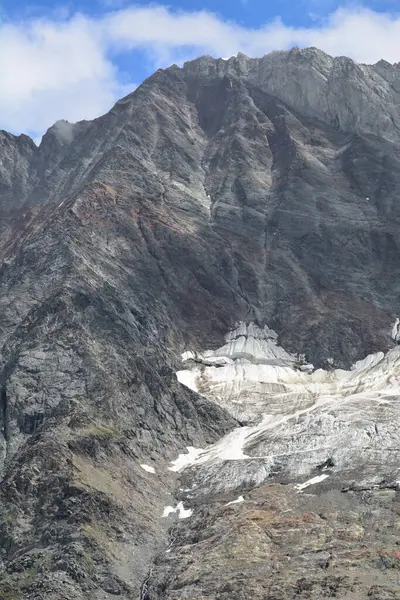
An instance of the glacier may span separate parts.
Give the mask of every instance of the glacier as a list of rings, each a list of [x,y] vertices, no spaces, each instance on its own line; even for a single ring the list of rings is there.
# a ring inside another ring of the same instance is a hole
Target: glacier
[[[188,497],[250,488],[272,480],[304,487],[311,485],[336,486],[340,479],[340,487],[396,482],[399,477],[400,434],[397,425],[400,415],[400,347],[396,346],[387,353],[377,352],[354,364],[349,370],[337,369],[324,370],[305,364],[304,358],[289,353],[279,346],[276,333],[269,328],[240,322],[235,329],[227,333],[224,346],[206,351],[186,350],[182,355],[183,368],[177,372],[177,378],[184,385],[226,409],[242,424],[214,444],[204,449],[190,449],[188,454],[177,459],[175,469],[192,485]]]

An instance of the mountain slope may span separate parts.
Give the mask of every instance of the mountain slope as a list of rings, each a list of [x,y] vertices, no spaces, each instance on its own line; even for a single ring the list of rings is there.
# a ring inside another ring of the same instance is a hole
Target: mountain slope
[[[182,549],[197,543],[198,526],[220,539],[231,521],[212,499],[216,493],[239,495],[243,481],[219,490],[214,481],[203,500],[202,519],[184,519],[175,533],[167,534],[169,520],[160,518],[165,506],[183,501],[171,462],[188,447],[204,448],[237,427],[257,424],[265,408],[255,416],[232,410],[234,398],[223,387],[221,400],[208,388],[191,391],[177,380],[182,353],[217,349],[239,322],[277,331],[279,345],[289,353],[302,353],[317,367],[347,367],[364,356],[391,348],[390,325],[398,310],[399,290],[400,90],[400,68],[386,63],[366,66],[310,49],[271,54],[258,60],[239,55],[227,61],[204,58],[157,72],[100,119],[73,125],[59,121],[45,135],[38,149],[27,137],[0,133],[0,247],[1,433],[1,548],[3,564],[0,591],[7,598],[137,598],[142,584],[142,598],[260,597],[244,588],[255,569],[253,562],[234,590],[218,591],[202,577],[213,567],[207,543],[199,556],[164,558],[169,535],[176,536]],[[318,466],[298,459],[284,481],[267,470],[249,487],[265,486],[251,493],[263,504],[297,503],[297,494],[285,487]],[[281,563],[273,569],[284,577],[270,597],[311,597],[313,583],[288,596],[304,567],[299,561],[289,578]],[[349,510],[340,490],[347,480],[340,465],[326,499],[332,510]],[[211,561],[185,580],[193,591],[169,591],[178,571],[190,569],[185,560]],[[382,497],[371,491],[377,525],[398,509],[382,508]],[[230,458],[220,457],[211,481],[233,466]],[[242,538],[238,521],[237,546],[258,545],[246,528]],[[341,598],[351,598],[349,589],[331,586],[329,577],[337,577],[333,563],[324,588],[340,590]],[[384,444],[380,461],[392,466],[391,444]],[[384,557],[393,540],[376,533]],[[161,557],[147,583],[142,583],[158,550]],[[274,454],[279,441],[267,439],[263,453]],[[351,525],[368,518],[360,499],[359,517],[349,517]],[[304,500],[304,515],[325,497]],[[224,573],[232,557],[229,553],[219,562]],[[319,433],[306,423],[305,430],[313,440]],[[372,591],[364,581],[354,594]],[[327,552],[328,529],[319,551]],[[397,593],[394,578],[386,597]],[[245,502],[227,511],[247,510]],[[248,464],[239,466],[246,480]],[[258,391],[270,398],[270,387]]]

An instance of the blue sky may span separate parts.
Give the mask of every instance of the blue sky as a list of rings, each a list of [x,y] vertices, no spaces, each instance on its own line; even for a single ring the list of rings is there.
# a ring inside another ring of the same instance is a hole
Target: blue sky
[[[353,2],[330,0],[172,0],[168,3],[121,0],[67,0],[59,2],[52,0],[0,0],[0,127],[16,133],[25,132],[37,138],[56,120],[64,118],[73,121],[97,116],[109,109],[118,98],[130,91],[157,68],[184,61],[202,54],[227,57],[240,51],[252,56],[260,56],[272,50],[286,49],[295,46],[316,46],[333,55],[347,55],[361,62],[371,63],[383,58],[391,62],[400,62],[400,0],[373,0]]]
[[[280,17],[287,23],[295,26],[308,25],[313,21],[313,15],[325,16],[340,6],[362,6],[371,8],[382,13],[400,10],[400,0],[372,0],[364,2],[341,2],[337,0],[196,0],[172,0],[168,2],[148,2],[144,0],[138,0],[131,4],[128,0],[72,0],[58,3],[53,0],[40,0],[36,1],[22,0],[3,0],[0,4],[3,14],[16,18],[31,16],[46,16],[60,12],[83,12],[89,15],[100,15],[109,10],[117,10],[131,5],[138,6],[154,6],[158,4],[163,4],[173,9],[187,12],[204,10],[217,14],[222,18],[234,20],[248,27],[257,27],[273,18]]]

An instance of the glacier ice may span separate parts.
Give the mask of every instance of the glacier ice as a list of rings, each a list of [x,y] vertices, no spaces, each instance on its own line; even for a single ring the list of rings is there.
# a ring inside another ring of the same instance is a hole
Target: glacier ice
[[[354,364],[350,370],[299,369],[299,360],[278,345],[276,334],[267,327],[261,328],[254,324],[239,323],[235,329],[227,334],[224,345],[220,349],[197,352],[193,350],[185,352],[182,358],[184,368],[177,373],[178,381],[223,407],[244,424],[207,448],[178,459],[172,470],[192,469],[197,491],[207,487],[222,491],[235,489],[243,485],[258,485],[272,476],[296,481],[301,478],[317,482],[315,470],[327,460],[333,465],[331,473],[342,471],[341,481],[362,476],[358,467],[361,463],[366,476],[369,468],[392,473],[400,457],[400,432],[397,424],[400,418],[400,347],[396,346],[386,354],[379,352],[370,355]]]
[[[239,496],[237,499],[226,504],[225,506],[228,506],[236,504],[242,503],[244,502],[244,498],[243,496]]]

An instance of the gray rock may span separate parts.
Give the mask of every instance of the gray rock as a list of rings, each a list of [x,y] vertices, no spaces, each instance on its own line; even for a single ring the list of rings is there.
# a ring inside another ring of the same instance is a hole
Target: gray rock
[[[103,580],[102,585],[103,590],[112,595],[117,595],[117,596],[121,595],[121,588],[114,578],[110,577],[108,577]]]

